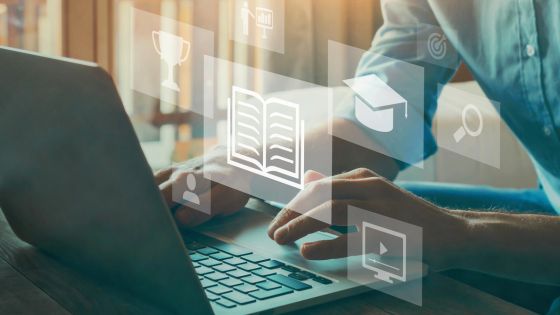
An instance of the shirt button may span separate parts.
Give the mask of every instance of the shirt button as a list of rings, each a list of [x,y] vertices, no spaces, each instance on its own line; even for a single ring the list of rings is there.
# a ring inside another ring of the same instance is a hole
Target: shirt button
[[[552,134],[552,130],[551,128],[547,126],[548,127],[544,127],[543,129],[544,133],[546,136],[550,136]]]
[[[535,49],[533,45],[527,45],[526,48],[526,52],[529,57],[531,57],[535,55]]]

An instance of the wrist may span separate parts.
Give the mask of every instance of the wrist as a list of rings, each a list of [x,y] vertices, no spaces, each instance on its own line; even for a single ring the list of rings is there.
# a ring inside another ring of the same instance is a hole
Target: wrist
[[[468,260],[471,254],[472,240],[473,234],[471,223],[469,219],[457,213],[453,210],[444,209],[443,211],[447,212],[449,220],[446,225],[447,232],[439,236],[443,238],[444,245],[441,255],[441,269],[445,270],[452,269],[462,269],[466,260]]]
[[[481,246],[480,241],[481,230],[482,226],[478,220],[467,213],[465,216],[465,211],[457,210],[455,211],[455,216],[461,219],[462,222],[459,235],[460,235],[457,248],[456,257],[453,268],[458,269],[470,269],[471,264],[478,251],[479,255]]]

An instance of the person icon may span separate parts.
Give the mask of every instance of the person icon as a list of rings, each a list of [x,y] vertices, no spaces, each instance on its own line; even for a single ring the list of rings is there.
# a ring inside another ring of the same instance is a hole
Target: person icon
[[[200,205],[200,200],[198,196],[198,195],[193,192],[195,190],[196,186],[196,179],[194,175],[192,174],[188,174],[186,179],[187,189],[183,194],[183,200],[184,200],[197,205]]]
[[[244,1],[243,7],[241,9],[241,17],[242,23],[243,35],[248,36],[249,34],[249,22],[250,17],[255,18],[255,16],[249,8],[248,2]]]

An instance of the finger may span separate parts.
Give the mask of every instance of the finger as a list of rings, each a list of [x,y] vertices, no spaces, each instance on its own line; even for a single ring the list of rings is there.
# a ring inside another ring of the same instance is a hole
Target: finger
[[[219,184],[215,184],[210,191],[211,197],[211,203],[212,215],[229,215],[237,211],[246,205],[250,197],[249,195],[227,186]]]
[[[274,233],[278,227],[282,225],[285,222],[287,222],[295,218],[301,214],[290,209],[289,207],[286,207],[280,211],[274,219],[269,226],[268,232],[268,236],[272,239],[274,239]],[[311,170],[308,170],[304,175],[304,183],[307,184],[326,178],[326,176],[319,172]]]
[[[312,170],[308,170],[304,175],[304,183],[306,184],[322,179],[326,177],[325,175],[319,172]]]
[[[396,214],[394,210],[394,201],[383,203],[379,201],[351,200],[332,200],[324,203],[308,212],[304,215],[301,215],[278,228],[273,235],[273,239],[280,245],[292,243],[301,238],[308,235],[324,229],[331,225],[316,218],[320,218],[331,217],[331,223],[335,225],[346,226],[356,222],[348,222],[348,216],[349,206],[353,206],[362,209],[374,211],[385,215],[392,216]]]
[[[322,213],[327,208],[331,208],[332,202],[325,202],[305,215],[300,215],[288,221],[283,225],[278,227],[274,232],[271,238],[281,245],[291,243],[298,239],[307,235],[327,228],[329,224],[313,218],[311,212]]]
[[[335,211],[324,207],[319,211],[317,210],[313,211],[313,208],[323,205],[330,200],[369,200],[376,199],[385,200],[396,197],[395,190],[385,179],[378,177],[364,177],[366,174],[361,171],[348,175],[346,179],[324,179],[311,184],[307,187],[290,202],[277,216],[269,227],[268,233],[269,237],[276,240],[275,234],[277,230],[291,221],[297,218],[302,214],[307,214],[312,218],[330,218],[335,215]],[[334,218],[332,218],[332,223],[337,225]]]
[[[175,218],[180,227],[184,227],[191,228],[201,224],[211,219],[212,215],[203,212],[198,210],[192,209],[187,207],[183,207],[175,212]]]
[[[304,243],[300,249],[300,252],[303,257],[310,260],[320,260],[341,258],[351,256],[360,255],[360,246],[354,246],[354,244],[359,244],[360,238],[360,234],[354,234],[350,235],[344,235],[332,240],[326,240],[314,242]]]
[[[333,179],[356,179],[374,177],[378,177],[380,176],[371,170],[366,168],[358,168],[347,172],[338,174],[334,176],[333,175]]]
[[[173,167],[169,167],[167,168],[161,169],[155,172],[154,177],[156,184],[159,185],[167,181],[173,172]]]

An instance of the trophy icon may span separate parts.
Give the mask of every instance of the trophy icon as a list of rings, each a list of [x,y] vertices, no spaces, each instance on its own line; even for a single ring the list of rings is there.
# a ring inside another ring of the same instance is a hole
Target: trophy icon
[[[191,43],[178,36],[161,30],[152,32],[152,38],[155,50],[166,63],[168,67],[168,76],[162,83],[163,86],[176,91],[180,91],[179,87],[174,78],[174,68],[176,65],[180,65],[188,59],[190,51]]]

